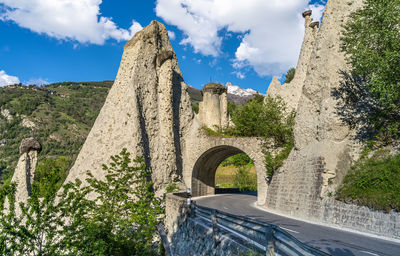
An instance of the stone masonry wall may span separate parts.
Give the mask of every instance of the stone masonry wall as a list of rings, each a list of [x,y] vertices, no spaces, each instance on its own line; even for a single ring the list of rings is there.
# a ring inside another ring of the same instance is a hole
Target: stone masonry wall
[[[173,255],[180,256],[185,256],[189,255],[198,256],[219,255],[224,256],[245,255],[252,250],[242,245],[227,235],[222,234],[218,236],[218,240],[215,247],[214,235],[212,227],[197,219],[187,219],[180,227],[178,232],[172,236],[171,244]]]
[[[400,213],[396,212],[387,213],[380,211],[375,211],[365,207],[343,203],[330,197],[321,198],[320,196],[323,180],[323,175],[326,170],[325,165],[325,159],[322,157],[312,158],[313,153],[303,154],[297,151],[293,151],[289,157],[285,165],[287,169],[281,168],[268,189],[268,196],[264,208],[273,212],[319,223],[324,223],[330,225],[393,238],[400,239]]]
[[[227,233],[219,232],[215,233],[213,230],[212,225],[197,218],[188,218],[190,213],[189,208],[186,203],[185,193],[182,193],[183,196],[172,194],[166,194],[166,217],[165,224],[167,231],[168,238],[170,242],[173,255],[180,256],[192,255],[195,256],[222,255],[220,256],[246,255],[251,249],[245,246],[236,239]]]

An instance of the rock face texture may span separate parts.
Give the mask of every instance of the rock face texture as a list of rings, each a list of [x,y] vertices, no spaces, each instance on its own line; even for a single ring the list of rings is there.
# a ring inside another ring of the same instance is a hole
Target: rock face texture
[[[166,28],[159,22],[153,21],[125,45],[124,51],[117,76],[103,107],[77,158],[76,162],[70,171],[67,182],[77,178],[84,180],[87,171],[91,170],[95,177],[103,177],[102,163],[108,163],[111,155],[118,154],[124,147],[134,156],[141,156],[145,158],[146,166],[154,171],[152,177],[157,191],[163,188],[173,180],[181,178],[182,162],[181,148],[183,144],[183,134],[193,116],[190,99],[176,57],[169,40]]]
[[[340,43],[341,27],[347,20],[350,13],[362,6],[362,0],[331,0],[327,3],[320,31],[319,30],[311,56],[310,62],[298,106],[295,127],[295,148],[284,165],[273,178],[269,187],[266,207],[284,213],[308,218],[318,211],[316,203],[322,198],[327,198],[341,182],[344,175],[349,169],[352,162],[357,156],[358,145],[352,140],[352,131],[346,125],[341,122],[340,117],[336,115],[336,101],[332,94],[332,90],[340,85],[340,70],[346,69],[345,55],[339,51]]]
[[[29,138],[23,140],[20,145],[20,151],[21,155],[12,178],[11,182],[15,183],[17,184],[15,197],[17,203],[21,202],[26,203],[27,199],[31,196],[32,192],[32,185],[34,180],[35,174],[38,158],[38,154],[41,150],[41,146],[39,142],[33,138]],[[16,213],[19,214],[20,212],[20,208],[16,206]],[[6,208],[8,208],[8,204],[6,200]]]
[[[297,108],[301,93],[306,77],[308,68],[310,64],[310,58],[314,47],[319,25],[319,22],[312,22],[311,11],[307,11],[302,14],[305,19],[305,32],[303,42],[301,49],[300,54],[297,65],[295,75],[293,79],[290,83],[281,85],[281,84],[275,76],[269,86],[266,94],[274,97],[279,96],[283,98],[289,108],[296,110]]]
[[[23,139],[20,145],[19,150],[20,154],[27,153],[33,150],[36,151],[40,152],[42,148],[41,147],[40,143],[35,139],[31,137],[32,138]]]
[[[227,107],[227,88],[220,84],[212,83],[207,83],[202,89],[203,101],[199,103],[199,119],[202,124],[214,130],[217,127],[227,127],[229,123],[229,119]]]

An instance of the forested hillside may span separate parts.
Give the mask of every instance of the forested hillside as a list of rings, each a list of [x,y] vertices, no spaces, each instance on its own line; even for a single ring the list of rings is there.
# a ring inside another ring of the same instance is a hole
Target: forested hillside
[[[32,137],[36,138],[42,144],[43,150],[39,155],[39,160],[43,160],[49,158],[57,159],[64,156],[70,164],[74,161],[100,110],[105,100],[107,94],[112,85],[113,81],[105,81],[103,82],[71,83],[72,82],[56,83],[41,87],[31,86],[27,87],[22,85],[0,88],[0,104],[1,108],[0,121],[0,180],[1,184],[10,179],[13,173],[19,157],[19,144],[23,138]]]

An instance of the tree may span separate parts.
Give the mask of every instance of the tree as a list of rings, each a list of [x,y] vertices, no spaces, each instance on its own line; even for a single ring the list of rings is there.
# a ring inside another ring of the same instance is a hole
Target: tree
[[[347,62],[352,66],[351,75],[357,80],[365,81],[365,85],[372,97],[378,100],[379,106],[375,110],[370,113],[370,119],[374,127],[380,135],[387,138],[398,139],[400,135],[400,25],[400,0],[366,0],[362,8],[351,14],[349,21],[344,27],[341,49],[346,53]]]
[[[296,69],[294,68],[290,68],[285,75],[285,82],[283,83],[290,83],[293,79],[295,75]]]
[[[283,163],[286,160],[294,145],[294,136],[293,129],[294,127],[295,111],[288,111],[285,103],[282,98],[278,97],[275,98],[270,96],[264,97],[258,94],[256,97],[243,106],[237,108],[232,115],[232,120],[235,124],[234,131],[235,134],[241,136],[257,136],[263,138],[265,142],[265,166],[267,170],[267,176],[269,181],[270,181],[274,173]]]
[[[22,214],[18,216],[15,212],[15,197],[9,192],[10,206],[8,211],[1,209],[0,214],[0,250],[3,255],[140,255],[153,255],[152,241],[155,234],[156,225],[159,221],[158,216],[162,213],[161,202],[155,197],[150,179],[151,171],[146,169],[143,159],[139,158],[132,160],[125,148],[120,154],[111,157],[111,162],[109,166],[104,165],[105,179],[96,179],[90,172],[87,180],[88,186],[83,186],[81,181],[77,180],[73,183],[69,183],[65,185],[57,201],[55,194],[45,193],[43,198],[38,198],[38,192],[34,190],[32,196],[25,205],[21,204]]]
[[[288,113],[285,102],[279,97],[274,98],[270,96],[264,97],[260,95],[256,95],[256,97],[244,105],[237,108],[232,115],[232,120],[235,126],[235,133],[239,136],[254,136],[263,137],[269,140],[271,139],[275,144],[280,145],[284,144],[290,140],[293,136],[294,117],[295,115],[294,111]]]

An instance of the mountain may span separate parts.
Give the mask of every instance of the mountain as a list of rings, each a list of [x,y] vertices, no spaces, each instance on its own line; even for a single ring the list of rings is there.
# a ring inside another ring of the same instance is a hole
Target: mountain
[[[243,89],[236,85],[232,85],[229,81],[226,85],[227,89],[227,94],[228,102],[229,102],[236,105],[242,105],[246,103],[251,99],[255,97],[253,96],[260,93],[252,89]]]
[[[226,85],[228,94],[232,94],[233,95],[245,97],[248,96],[254,96],[252,95],[258,94],[258,92],[252,89],[243,89],[236,85],[233,85],[229,82],[228,81]]]

